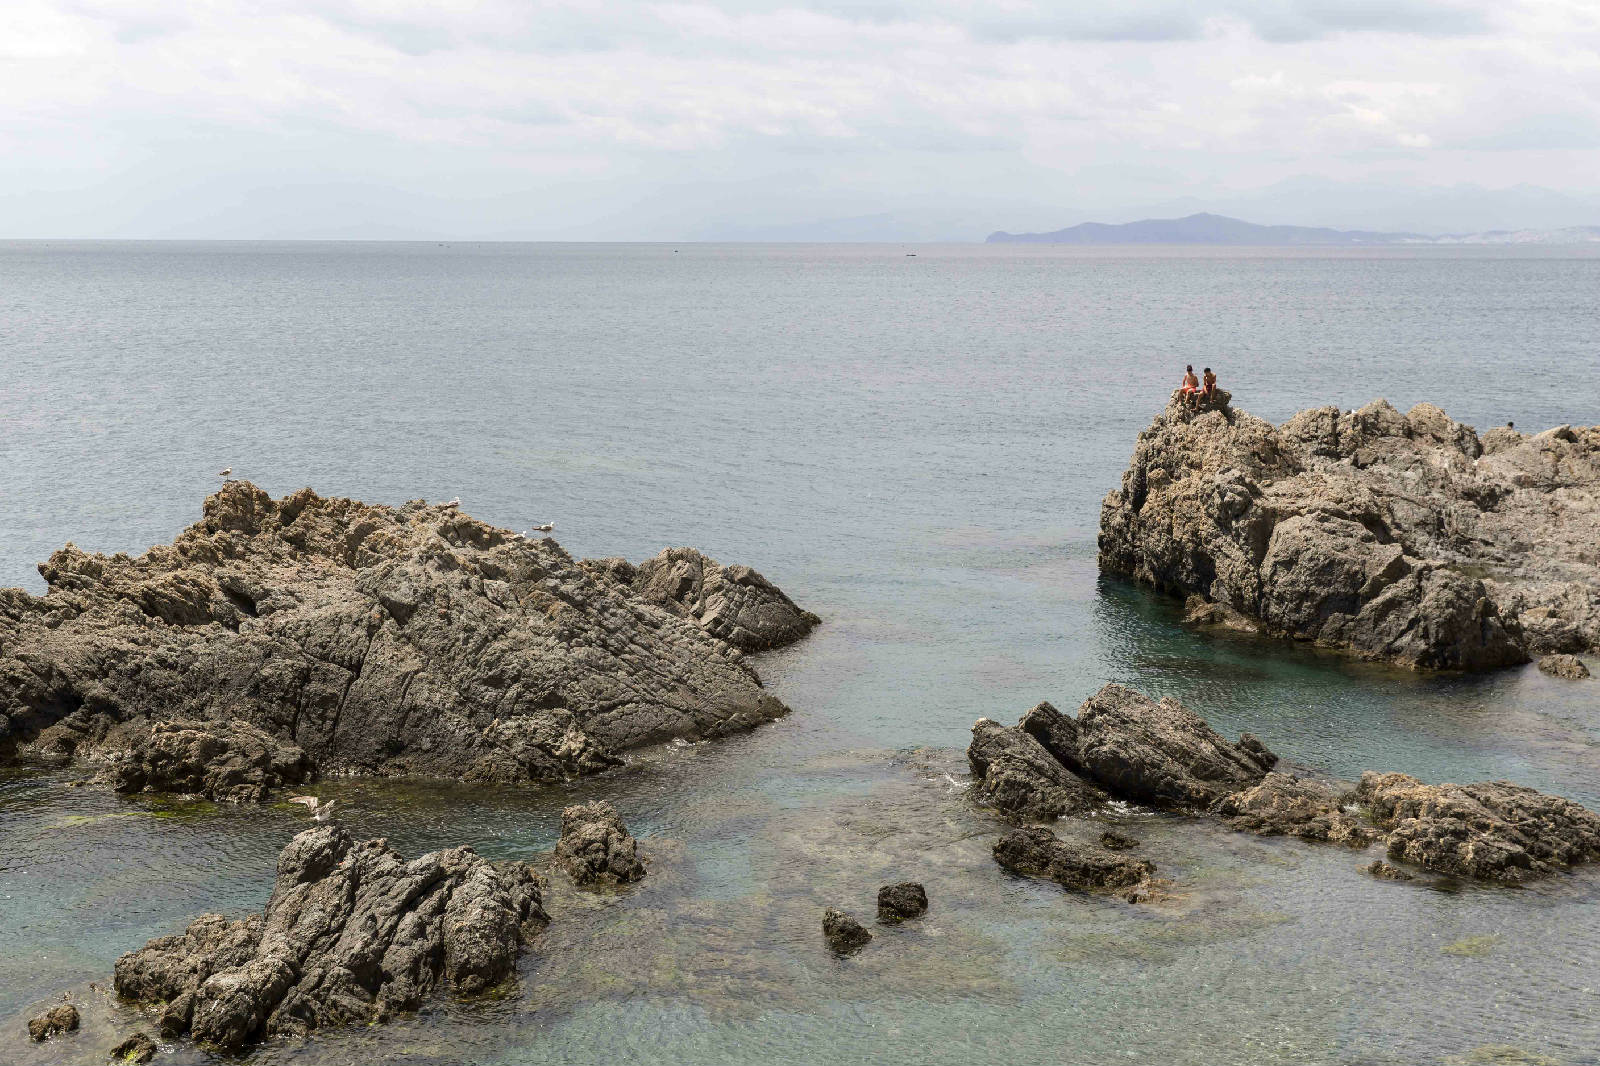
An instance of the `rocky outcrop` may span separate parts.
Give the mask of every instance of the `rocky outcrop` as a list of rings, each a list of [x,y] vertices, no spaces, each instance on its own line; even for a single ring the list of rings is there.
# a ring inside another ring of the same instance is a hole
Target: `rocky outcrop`
[[[48,754],[66,755],[143,736],[152,722],[244,723],[300,749],[325,772],[378,772],[512,782],[552,780],[613,766],[625,749],[679,737],[702,738],[742,730],[785,713],[745,660],[740,647],[772,646],[805,631],[783,614],[794,606],[759,575],[679,552],[674,559],[700,576],[687,583],[650,579],[644,592],[599,566],[583,567],[550,539],[527,539],[467,516],[451,505],[376,506],[302,491],[276,501],[248,482],[234,481],[206,501],[202,519],[172,542],[137,557],[88,554],[69,544],[39,568],[49,587],[44,597],[0,589],[0,754],[30,740]],[[654,560],[638,573],[659,576],[672,567]]]
[[[131,1066],[142,1066],[152,1061],[158,1050],[158,1046],[153,1039],[143,1032],[135,1032],[112,1049],[109,1056],[113,1063],[131,1064]]]
[[[877,897],[877,920],[881,923],[890,924],[918,917],[927,912],[928,900],[924,886],[920,883],[903,882],[895,884],[880,886]]]
[[[1146,881],[1156,869],[1150,862],[1126,857],[1100,847],[1060,840],[1049,829],[1042,827],[1025,827],[1006,833],[993,847],[994,860],[1005,869],[1025,876],[1048,879],[1069,888],[1088,891],[1122,889]]]
[[[188,793],[219,801],[239,803],[264,801],[271,789],[304,783],[316,777],[306,752],[241,720],[226,722],[161,721],[152,723],[148,732],[114,768],[115,790],[127,793],[146,791]]]
[[[587,804],[567,807],[562,811],[562,829],[555,851],[555,859],[569,874],[577,884],[586,886],[627,884],[644,878],[646,871],[637,854],[637,842],[627,831],[616,810],[603,800]]]
[[[1568,654],[1551,654],[1540,658],[1537,665],[1540,671],[1553,676],[1571,680],[1581,680],[1592,676],[1587,666],[1575,656]]]
[[[275,887],[263,913],[234,921],[217,914],[198,917],[182,935],[159,938],[117,960],[114,986],[120,995],[143,1003],[164,1004],[160,1025],[164,1036],[190,1032],[197,1043],[229,1052],[262,1037],[346,1024],[370,1024],[419,1007],[429,995],[445,989],[468,994],[492,988],[510,976],[525,939],[543,927],[542,883],[530,866],[517,862],[493,865],[465,847],[430,853],[407,863],[381,840],[355,841],[338,825],[325,825],[298,834],[280,854]]]
[[[69,1003],[60,1003],[29,1020],[27,1026],[30,1039],[36,1042],[41,1042],[54,1036],[78,1030],[80,1023],[80,1017],[77,1008]]]
[[[1600,859],[1600,816],[1573,802],[1505,781],[1429,786],[1405,774],[1368,772],[1363,774],[1351,799],[1364,806],[1375,824],[1388,831],[1387,855],[1440,873],[1486,880],[1520,882],[1543,876],[1570,865]]]
[[[1335,647],[1420,668],[1485,669],[1526,661],[1533,654],[1600,648],[1600,504],[1600,428],[1559,427],[1531,437],[1499,429],[1483,437],[1426,403],[1403,414],[1381,400],[1349,413],[1331,407],[1304,411],[1278,427],[1235,409],[1201,410],[1173,403],[1139,436],[1129,468],[1102,506],[1099,542],[1100,566],[1176,595],[1203,598],[1189,605],[1190,616]]]
[[[872,933],[853,917],[835,908],[829,908],[824,911],[822,922],[823,936],[835,953],[842,955],[850,954],[872,940]]]
[[[584,564],[594,573],[603,573],[630,588],[640,599],[659,605],[743,651],[756,651],[782,646],[802,638],[821,622],[817,616],[798,607],[789,597],[759,573],[747,566],[723,566],[691,547],[670,548],[635,568],[625,560],[611,558]]]
[[[1192,711],[1170,697],[1157,702],[1128,687],[1109,683],[1082,704],[1075,720],[1044,703],[1030,711],[1019,723],[1020,730],[1036,738],[1062,766],[1089,780],[1114,797],[1166,809],[1203,809],[1231,792],[1258,783],[1277,760],[1253,735],[1243,734],[1238,742],[1229,742]]]
[[[1341,789],[1302,779],[1289,774],[1275,772],[1267,774],[1257,786],[1223,797],[1213,808],[1233,828],[1263,836],[1284,835],[1360,848],[1368,846],[1382,834],[1344,810]]]
[[[1087,810],[1107,799],[1103,792],[1079,778],[1034,737],[1021,729],[1006,727],[986,718],[979,718],[972,728],[973,739],[967,752],[974,779],[974,796],[980,801],[1018,818],[1054,818]]]

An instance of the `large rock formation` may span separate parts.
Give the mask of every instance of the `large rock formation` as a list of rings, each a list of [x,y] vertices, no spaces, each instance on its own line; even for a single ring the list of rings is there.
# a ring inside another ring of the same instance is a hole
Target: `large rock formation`
[[[218,914],[197,918],[182,935],[159,938],[117,960],[114,986],[121,996],[164,1006],[160,1025],[165,1036],[188,1032],[201,1044],[228,1051],[261,1037],[345,1024],[370,1024],[416,1008],[437,989],[474,994],[509,978],[525,939],[543,927],[542,884],[532,868],[522,863],[491,864],[466,847],[431,853],[407,863],[381,840],[355,842],[336,824],[303,831],[281,852],[275,887],[263,913],[233,922]]]
[[[183,721],[159,721],[151,724],[146,736],[138,740],[114,769],[115,789],[120,792],[152,791],[190,793],[214,800],[239,803],[264,801],[272,788],[303,783],[314,778],[314,771],[304,751],[239,720],[230,722],[202,723]]]
[[[609,565],[582,566],[550,539],[526,539],[466,516],[450,505],[373,506],[303,491],[276,501],[248,482],[234,481],[206,501],[202,521],[138,558],[86,554],[70,544],[39,568],[50,588],[44,597],[0,589],[0,754],[26,740],[57,754],[136,738],[149,730],[143,719],[224,722],[238,719],[302,749],[321,769],[460,777],[508,782],[555,779],[611,766],[625,749],[678,737],[706,737],[741,730],[786,712],[764,689],[738,647],[768,646],[801,634],[786,597],[754,572],[672,552],[623,581]],[[695,581],[632,583],[639,574],[659,574],[693,563]]]
[[[1600,816],[1573,802],[1503,781],[1429,786],[1405,774],[1368,772],[1364,774],[1351,798],[1366,808],[1374,823],[1389,831],[1387,850],[1390,858],[1411,862],[1437,872],[1480,879],[1519,882],[1547,875],[1565,866],[1600,859]]]
[[[1289,774],[1273,772],[1266,775],[1258,785],[1221,798],[1212,808],[1233,828],[1263,836],[1288,835],[1305,839],[1365,848],[1382,834],[1344,809],[1344,798],[1339,788],[1302,779]]]
[[[974,795],[983,802],[1018,818],[1054,818],[1086,810],[1106,800],[1105,794],[1076,775],[1034,737],[1018,728],[1006,727],[987,718],[979,718],[972,727],[973,736],[967,755],[975,780]]]
[[[1308,409],[1278,427],[1230,407],[1202,411],[1174,402],[1140,435],[1123,482],[1102,503],[1099,544],[1101,567],[1176,595],[1197,596],[1224,609],[1218,619],[1247,618],[1265,631],[1416,667],[1479,670],[1527,661],[1531,654],[1600,649],[1600,503],[1600,428],[1559,427],[1531,437],[1499,428],[1482,437],[1427,403],[1402,414],[1382,400],[1355,411]]]

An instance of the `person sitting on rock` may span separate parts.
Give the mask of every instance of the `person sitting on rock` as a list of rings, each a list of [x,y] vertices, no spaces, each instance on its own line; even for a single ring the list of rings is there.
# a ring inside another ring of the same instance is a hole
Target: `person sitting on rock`
[[[1200,395],[1205,401],[1210,402],[1215,400],[1217,377],[1208,366],[1204,371],[1203,384]]]
[[[1198,394],[1200,386],[1199,380],[1194,373],[1192,365],[1186,365],[1186,372],[1183,378],[1181,387],[1182,397],[1185,401],[1192,403]]]

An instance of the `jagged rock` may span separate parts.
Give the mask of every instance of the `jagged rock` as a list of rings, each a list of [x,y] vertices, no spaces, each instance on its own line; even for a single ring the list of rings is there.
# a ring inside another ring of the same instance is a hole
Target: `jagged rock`
[[[1105,830],[1100,836],[1099,841],[1102,847],[1114,851],[1129,850],[1140,845],[1139,840],[1111,830]]]
[[[110,1056],[113,1062],[133,1064],[133,1066],[142,1066],[152,1061],[158,1049],[156,1043],[144,1032],[136,1032],[112,1049]]]
[[[877,897],[877,920],[883,923],[892,923],[918,917],[927,912],[928,900],[924,886],[913,881],[880,886]]]
[[[1581,680],[1591,676],[1589,669],[1579,658],[1569,654],[1554,654],[1541,657],[1538,661],[1538,670],[1550,675],[1571,680]]]
[[[1529,654],[1600,649],[1600,571],[1593,548],[1600,534],[1600,428],[1559,427],[1531,437],[1496,429],[1484,439],[1427,403],[1402,414],[1382,400],[1348,413],[1331,407],[1302,411],[1278,428],[1234,409],[1202,411],[1174,402],[1140,435],[1120,488],[1107,495],[1102,507],[1099,543],[1101,568],[1216,607],[1210,612],[1191,600],[1189,615],[1208,621],[1244,619],[1270,634],[1311,641],[1415,667],[1480,670],[1527,661]]]
[[[60,1003],[29,1020],[27,1026],[30,1038],[36,1042],[41,1042],[53,1036],[77,1030],[80,1023],[79,1011],[71,1003]]]
[[[822,922],[823,934],[831,948],[840,955],[852,953],[872,939],[872,933],[851,916],[835,908],[829,908],[824,911]]]
[[[1019,818],[1053,818],[1084,811],[1106,800],[1104,794],[1068,769],[1032,735],[1018,728],[1005,727],[987,718],[979,718],[972,728],[973,737],[967,755],[975,779],[973,793],[978,800]]]
[[[120,792],[160,791],[196,794],[212,800],[239,803],[264,801],[271,789],[305,782],[314,778],[314,769],[304,751],[240,720],[206,723],[186,721],[157,721],[115,769],[115,789]]]
[[[556,859],[579,885],[624,884],[642,879],[647,871],[638,857],[636,841],[627,831],[617,812],[608,802],[597,801],[584,805],[569,806],[563,810],[561,835],[555,850]]]
[[[1103,848],[1060,840],[1049,829],[1042,827],[1026,827],[1014,830],[1000,838],[994,846],[993,855],[998,864],[1009,871],[1031,877],[1047,878],[1066,887],[1083,890],[1101,890],[1125,888],[1147,880],[1156,868],[1146,861],[1123,857]]]
[[[1285,835],[1361,848],[1371,844],[1381,834],[1343,810],[1341,793],[1333,787],[1305,780],[1289,774],[1274,772],[1266,775],[1258,785],[1223,797],[1213,808],[1233,828],[1263,836]]]
[[[1503,781],[1429,786],[1405,774],[1368,772],[1363,774],[1351,799],[1365,806],[1375,823],[1389,831],[1387,855],[1440,873],[1489,880],[1519,882],[1547,875],[1562,867],[1600,859],[1600,816],[1573,802]]]
[[[668,548],[655,557],[634,568],[619,560],[603,560],[600,565],[633,588],[642,599],[660,605],[690,621],[742,651],[757,651],[790,643],[807,635],[821,621],[816,615],[798,608],[786,594],[748,566],[723,566],[691,547]]]
[[[415,1008],[441,988],[467,994],[487,990],[510,976],[525,939],[543,927],[542,882],[526,863],[491,864],[466,847],[433,852],[407,863],[381,840],[353,842],[344,828],[331,824],[301,832],[280,854],[275,887],[263,913],[233,922],[217,914],[196,918],[182,935],[158,938],[117,960],[114,984],[119,995],[142,1002],[165,1003],[160,1030],[167,1036],[189,1031],[196,1042],[229,1052],[262,1037],[344,1024],[369,1024]]]
[[[49,591],[39,598],[17,589],[0,590],[0,756],[30,741],[41,755],[57,759],[140,740],[148,721],[244,722],[301,749],[324,771],[383,772],[506,782],[554,780],[613,765],[622,750],[681,737],[703,738],[745,729],[785,713],[722,630],[744,645],[768,646],[801,632],[778,623],[786,597],[743,568],[701,563],[699,591],[666,607],[599,567],[584,568],[550,539],[524,539],[443,505],[378,506],[301,491],[276,501],[248,482],[232,481],[206,501],[201,522],[140,556],[88,554],[69,544],[40,567]]]
[[[1364,868],[1365,872],[1375,878],[1383,880],[1408,881],[1414,880],[1414,876],[1380,859],[1374,861]]]

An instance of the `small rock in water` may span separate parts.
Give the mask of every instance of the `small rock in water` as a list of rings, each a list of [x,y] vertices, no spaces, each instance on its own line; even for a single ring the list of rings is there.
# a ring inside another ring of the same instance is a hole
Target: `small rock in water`
[[[136,1032],[114,1048],[110,1054],[112,1061],[135,1064],[139,1066],[151,1062],[157,1052],[157,1044],[144,1032]]]
[[[1111,830],[1107,830],[1100,835],[1100,844],[1107,849],[1115,851],[1126,850],[1139,846],[1140,841]]]
[[[829,908],[824,911],[822,922],[822,930],[831,948],[839,954],[850,954],[872,939],[872,934],[853,917],[835,908]]]
[[[928,902],[924,886],[913,881],[882,886],[879,890],[877,900],[877,916],[879,922],[890,923],[918,917],[927,912]]]
[[[30,1020],[28,1024],[28,1031],[31,1039],[36,1042],[43,1041],[55,1035],[77,1030],[80,1023],[79,1013],[75,1007],[67,1002],[53,1007]]]
[[[1540,671],[1550,675],[1566,679],[1577,680],[1588,678],[1592,675],[1586,665],[1574,655],[1566,654],[1551,654],[1540,658],[1537,665]]]
[[[1374,861],[1364,869],[1372,877],[1386,880],[1407,881],[1416,879],[1411,875],[1381,859]]]
[[[607,802],[597,801],[589,804],[573,806],[563,809],[561,837],[554,852],[557,860],[579,885],[623,884],[640,880],[645,876],[645,867],[637,856],[637,842],[627,831],[615,809]]]

